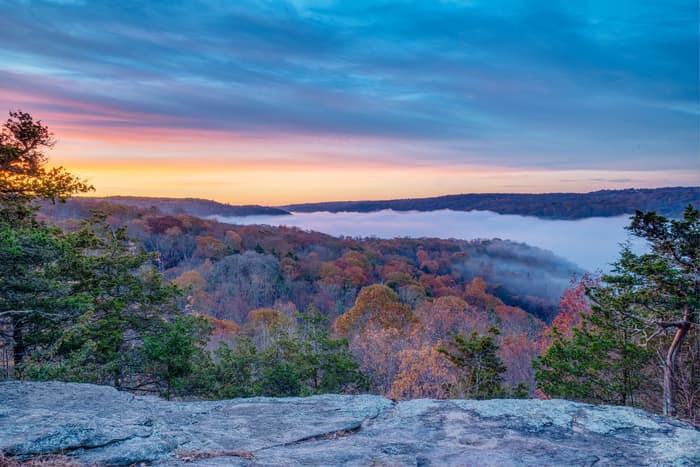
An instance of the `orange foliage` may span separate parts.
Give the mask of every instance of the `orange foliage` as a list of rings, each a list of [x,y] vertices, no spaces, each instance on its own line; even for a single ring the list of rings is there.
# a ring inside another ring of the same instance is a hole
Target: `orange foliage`
[[[416,269],[406,258],[400,257],[395,257],[386,262],[384,265],[378,268],[380,277],[384,282],[388,282],[391,276],[398,273],[404,275],[403,277],[407,277],[411,279],[415,276]]]
[[[290,318],[283,313],[277,310],[269,308],[262,308],[250,311],[242,328],[244,333],[252,338],[254,343],[260,348],[265,348],[270,342],[273,336],[290,328],[292,324]]]
[[[398,360],[395,356],[405,349],[413,347],[411,340],[406,338],[406,334],[400,330],[392,327],[388,328],[370,324],[360,333],[353,336],[350,341],[350,349],[359,362],[361,370],[370,377],[375,390],[381,394],[387,394],[392,386],[395,377],[399,370]]]
[[[224,243],[212,236],[198,236],[195,238],[196,244],[195,255],[204,258],[219,260],[226,256],[227,248]]]
[[[468,331],[465,325],[467,324],[468,304],[463,300],[454,296],[445,296],[437,299],[430,303],[423,303],[416,309],[415,313],[422,326],[424,336],[428,342],[434,342],[438,339],[447,339],[460,332]]]
[[[197,293],[203,291],[206,286],[206,281],[197,270],[189,270],[184,272],[179,276],[175,279],[172,282],[179,287],[190,291],[193,293]]]
[[[388,396],[395,399],[430,398],[444,399],[450,396],[450,388],[455,386],[457,382],[456,367],[447,360],[444,355],[437,351],[435,346],[427,346],[420,349],[406,349],[398,353],[399,369],[392,383]]]
[[[244,332],[249,333],[262,328],[269,330],[275,327],[289,324],[291,321],[286,315],[275,309],[269,308],[260,308],[249,312],[243,327]]]
[[[238,334],[240,331],[240,327],[234,322],[230,320],[219,319],[211,317],[206,317],[214,326],[214,334]]]
[[[345,285],[345,278],[342,269],[332,262],[325,262],[321,264],[319,269],[320,281],[327,284],[333,284],[337,285],[341,287]]]
[[[420,268],[427,272],[431,274],[437,273],[439,269],[439,264],[437,260],[431,259],[427,252],[421,249],[416,252],[416,257]]]
[[[551,344],[551,334],[554,328],[563,336],[567,338],[573,336],[573,329],[581,324],[582,316],[590,314],[591,310],[590,304],[586,296],[586,288],[597,285],[600,281],[600,277],[594,277],[588,274],[585,274],[579,279],[575,277],[571,280],[570,285],[563,293],[560,303],[560,311],[549,326],[544,330],[541,346],[543,354],[548,349]]]
[[[301,264],[293,259],[289,257],[285,257],[280,260],[280,268],[282,272],[287,280],[292,281],[296,280],[301,277],[303,273],[303,269]]]
[[[354,266],[359,268],[366,273],[371,273],[372,269],[372,265],[366,255],[358,251],[352,250],[345,253],[339,261],[346,263],[347,265]]]
[[[415,318],[409,307],[402,305],[399,301],[399,296],[390,288],[382,284],[375,284],[361,289],[352,308],[337,318],[334,324],[335,332],[342,336],[346,336],[353,331],[360,331],[369,324],[375,325],[381,328],[390,328],[401,329],[415,322]]]
[[[225,233],[225,237],[224,241],[226,245],[230,248],[235,251],[240,251],[242,247],[242,239],[240,235],[235,231],[231,230],[227,230]]]

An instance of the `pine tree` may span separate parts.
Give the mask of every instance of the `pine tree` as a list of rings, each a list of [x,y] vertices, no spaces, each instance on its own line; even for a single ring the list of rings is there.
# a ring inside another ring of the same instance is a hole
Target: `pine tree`
[[[658,362],[663,374],[651,401],[644,407],[654,409],[658,402],[664,415],[678,415],[679,387],[683,388],[683,416],[692,419],[698,415],[700,403],[700,381],[697,368],[700,297],[700,212],[688,205],[682,219],[671,220],[653,213],[636,212],[628,229],[635,235],[646,240],[649,248],[645,253],[635,254],[628,246],[624,247],[612,273],[603,276],[600,284],[589,288],[588,295],[592,303],[591,315],[570,339],[555,338],[555,344],[536,363],[538,385],[549,394],[579,397],[594,402],[639,403],[635,395],[645,380],[653,380],[654,368]],[[658,360],[651,357],[658,354]]]
[[[438,347],[438,351],[443,354],[462,371],[459,383],[459,397],[478,399],[486,399],[500,397],[505,393],[502,387],[503,380],[502,375],[507,369],[497,354],[499,347],[492,338],[499,334],[498,330],[492,327],[488,332],[492,335],[480,336],[476,330],[466,336],[459,334],[455,335],[447,347]]]

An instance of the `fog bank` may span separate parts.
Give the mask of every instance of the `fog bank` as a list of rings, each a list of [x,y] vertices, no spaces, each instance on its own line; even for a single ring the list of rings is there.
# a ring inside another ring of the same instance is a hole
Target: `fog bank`
[[[487,211],[474,211],[466,212],[447,210],[425,212],[385,210],[371,213],[339,212],[294,213],[288,216],[212,217],[222,222],[247,225],[252,224],[284,225],[317,231],[337,236],[391,238],[398,237],[426,237],[453,238],[469,240],[498,238],[522,242],[549,250],[589,271],[610,270],[610,263],[618,258],[620,244],[631,238],[625,228],[629,223],[629,216],[624,216],[575,220],[550,220],[512,215],[503,215]],[[637,240],[634,245],[642,245]]]

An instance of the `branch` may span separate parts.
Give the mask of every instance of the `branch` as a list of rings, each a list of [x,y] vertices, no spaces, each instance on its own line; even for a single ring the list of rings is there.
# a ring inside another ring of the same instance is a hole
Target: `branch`
[[[30,310],[8,310],[0,312],[0,318],[8,316],[18,316],[25,315],[38,314],[45,317],[49,317],[60,318],[66,315],[62,313],[52,313],[44,311]]]

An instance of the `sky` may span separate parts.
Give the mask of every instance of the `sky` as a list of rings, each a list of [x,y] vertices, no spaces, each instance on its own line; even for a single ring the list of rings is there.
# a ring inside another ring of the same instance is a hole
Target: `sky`
[[[402,198],[478,192],[583,192],[602,189],[700,185],[699,16],[697,0],[645,0],[413,1],[312,0],[271,1],[224,0],[162,1],[0,0],[0,111],[20,108],[45,122],[59,141],[49,155],[52,162],[88,179],[101,195],[195,196],[237,204],[283,204],[318,201]]]

